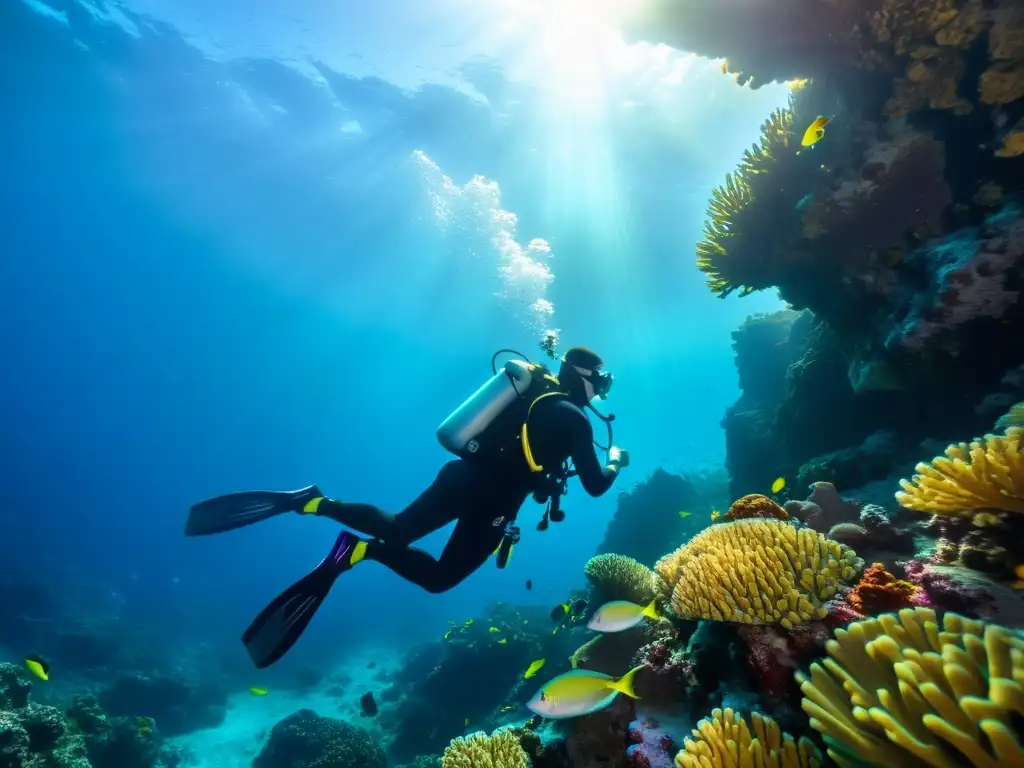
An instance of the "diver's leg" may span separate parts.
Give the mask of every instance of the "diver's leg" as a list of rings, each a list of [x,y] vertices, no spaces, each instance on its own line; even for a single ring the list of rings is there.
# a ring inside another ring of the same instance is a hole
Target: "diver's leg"
[[[440,557],[436,559],[425,551],[407,546],[396,546],[380,541],[369,541],[364,558],[379,562],[406,580],[419,586],[431,593],[440,593],[452,589],[481,567],[498,547],[504,535],[506,521],[512,518],[495,514],[492,509],[478,509],[467,511],[461,516]]]
[[[338,576],[363,558],[367,544],[348,531],[343,531],[338,537],[329,554],[308,574],[285,590],[266,606],[245,631],[242,641],[257,668],[265,668],[279,659],[295,644],[328,594]]]
[[[399,514],[391,514],[371,504],[342,502],[327,498],[314,499],[306,505],[305,513],[329,518],[360,533],[396,546],[409,544],[443,527],[456,518],[458,510],[456,501],[463,492],[465,467],[461,466],[461,462],[450,462],[443,467],[429,487],[425,490]]]

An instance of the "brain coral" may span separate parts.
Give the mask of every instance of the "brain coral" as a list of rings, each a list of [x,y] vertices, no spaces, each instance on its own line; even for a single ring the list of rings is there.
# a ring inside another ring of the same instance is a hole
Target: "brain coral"
[[[900,481],[903,490],[895,494],[897,501],[906,508],[939,514],[966,516],[975,510],[988,508],[1024,513],[1024,429],[1015,426],[1002,435],[989,435],[971,442],[951,445],[945,450],[945,456],[936,457],[930,464],[918,463],[913,479]]]
[[[677,768],[721,768],[763,766],[772,766],[778,768],[819,768],[822,763],[822,755],[815,745],[805,738],[795,741],[790,735],[782,732],[775,720],[752,712],[754,735],[743,717],[727,708],[713,710],[710,718],[703,719],[692,732],[693,738],[687,738],[683,749],[674,757]]]
[[[1024,713],[1024,637],[1005,628],[946,612],[940,625],[932,609],[916,608],[853,623],[845,630],[837,630],[822,664],[811,664],[810,677],[797,674],[804,695],[803,709],[811,718],[811,726],[824,735],[830,757],[842,768],[859,768],[865,764],[906,768],[992,768],[1024,765],[1020,726]]]
[[[724,523],[707,528],[682,547],[659,560],[655,567],[675,614],[684,617],[753,624],[779,624],[788,629],[812,619],[822,618],[828,613],[823,604],[837,593],[841,584],[853,578],[862,564],[852,550],[811,529],[798,529],[785,522],[769,519],[749,519]]]
[[[650,568],[632,558],[617,554],[601,554],[590,558],[585,565],[584,572],[593,589],[595,601],[601,603],[613,600],[626,600],[642,605],[647,605],[656,594],[655,575]]]
[[[756,518],[773,518],[785,521],[789,519],[789,514],[778,504],[768,497],[761,494],[748,494],[733,502],[724,517],[728,521],[739,519]]]
[[[451,741],[441,758],[441,768],[529,768],[529,760],[517,737],[512,730],[496,730],[490,737],[480,730],[466,737],[459,737]]]

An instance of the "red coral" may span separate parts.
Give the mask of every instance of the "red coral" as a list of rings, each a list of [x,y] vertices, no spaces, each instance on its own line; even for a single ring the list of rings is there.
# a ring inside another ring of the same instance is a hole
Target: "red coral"
[[[864,615],[875,615],[899,610],[916,604],[913,598],[921,589],[908,581],[898,580],[886,570],[882,563],[874,563],[870,568],[866,569],[860,581],[846,596],[846,600],[852,608]]]
[[[774,703],[786,700],[793,684],[793,671],[797,666],[791,655],[786,637],[773,627],[756,625],[744,625],[737,628],[747,647],[747,660],[760,686],[760,692],[767,701]]]
[[[823,622],[830,630],[834,630],[855,621],[865,618],[864,616],[852,608],[848,603],[843,600],[836,599],[827,603],[828,615],[824,618]]]

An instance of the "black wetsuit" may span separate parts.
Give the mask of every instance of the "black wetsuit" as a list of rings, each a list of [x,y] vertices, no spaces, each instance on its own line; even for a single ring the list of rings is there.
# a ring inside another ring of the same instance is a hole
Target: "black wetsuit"
[[[435,594],[455,587],[485,563],[501,542],[507,524],[515,519],[519,509],[535,488],[537,475],[529,471],[524,459],[506,467],[487,466],[476,460],[456,459],[444,465],[431,485],[402,512],[392,515],[372,505],[324,500],[317,512],[371,538],[364,557],[381,563],[405,579]],[[556,467],[571,458],[583,487],[592,496],[600,496],[610,488],[617,474],[616,467],[602,467],[594,448],[592,426],[584,411],[564,398],[552,398],[538,402],[530,419],[530,443],[535,459],[544,467]],[[439,559],[422,550],[408,545],[456,520],[456,526]]]

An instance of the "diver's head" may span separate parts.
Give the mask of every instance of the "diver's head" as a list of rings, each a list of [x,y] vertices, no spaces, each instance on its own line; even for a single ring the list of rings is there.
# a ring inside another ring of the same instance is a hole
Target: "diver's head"
[[[567,390],[572,401],[579,405],[587,405],[595,396],[604,399],[611,387],[613,378],[610,374],[602,372],[603,361],[596,353],[585,347],[573,347],[567,351],[563,357],[558,377],[560,382]]]

